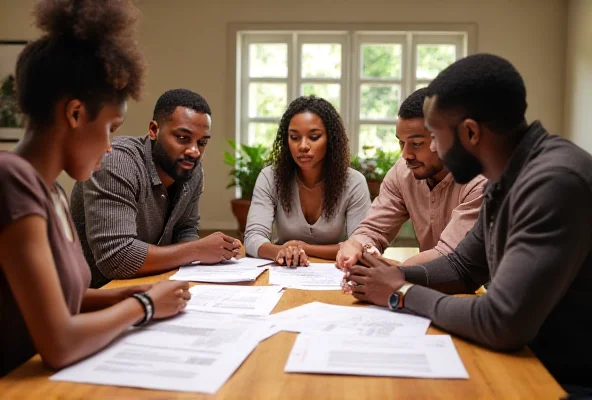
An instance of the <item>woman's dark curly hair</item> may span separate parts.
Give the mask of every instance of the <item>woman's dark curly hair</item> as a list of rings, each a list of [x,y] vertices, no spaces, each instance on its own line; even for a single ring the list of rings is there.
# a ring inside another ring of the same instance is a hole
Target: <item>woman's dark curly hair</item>
[[[28,44],[18,58],[16,70],[17,98],[20,109],[27,116],[29,124],[44,125],[52,122],[55,105],[64,97],[76,98],[84,103],[92,119],[97,116],[103,104],[107,102],[120,103],[130,97],[139,100],[145,68],[145,64],[136,44],[135,25],[140,13],[130,0],[42,0],[37,2],[33,12],[36,26],[45,33],[41,38]]]
[[[348,139],[342,119],[334,107],[324,99],[313,96],[303,96],[292,101],[283,115],[279,126],[270,157],[275,176],[275,187],[278,194],[279,202],[287,214],[291,209],[291,199],[293,183],[298,167],[290,152],[288,141],[289,137],[288,130],[291,119],[297,114],[308,112],[314,113],[322,120],[328,136],[326,153],[323,162],[323,178],[325,182],[322,206],[323,215],[329,220],[334,216],[337,204],[336,200],[341,197],[346,187],[348,170],[350,163],[350,156]]]

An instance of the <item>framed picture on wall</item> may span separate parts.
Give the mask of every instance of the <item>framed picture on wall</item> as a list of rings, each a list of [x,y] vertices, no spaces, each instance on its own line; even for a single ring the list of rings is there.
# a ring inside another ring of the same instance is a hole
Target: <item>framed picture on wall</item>
[[[16,142],[22,138],[24,131],[24,120],[23,116],[18,110],[16,99],[15,69],[18,56],[28,42],[24,41],[4,41],[0,40],[0,142]]]

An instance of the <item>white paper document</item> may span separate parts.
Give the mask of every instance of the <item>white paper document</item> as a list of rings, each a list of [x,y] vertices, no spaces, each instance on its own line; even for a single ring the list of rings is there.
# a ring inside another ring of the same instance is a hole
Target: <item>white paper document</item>
[[[288,288],[310,290],[341,290],[341,283],[343,276],[343,272],[336,268],[333,263],[312,263],[307,267],[290,268],[284,267],[269,267],[269,284]]]
[[[387,338],[369,338],[365,336],[339,336],[331,334],[300,334],[296,340],[285,367],[285,372],[300,373],[340,374],[374,376],[408,377],[425,378],[468,379],[468,374],[449,335],[428,335],[415,337]]]
[[[206,324],[199,313],[187,312],[169,320],[153,323],[143,328],[132,330],[102,351],[53,375],[50,380],[110,385],[126,386],[152,389],[214,393],[226,382],[256,346],[264,335],[262,328],[255,320],[251,323],[229,321],[223,318],[218,321],[210,320]]]
[[[214,313],[210,312],[187,309],[186,308],[185,313],[190,314],[193,320],[198,320],[201,326],[207,326],[211,324],[219,324],[223,322],[230,322],[233,324],[247,326],[251,327],[256,325],[259,341],[262,341],[281,331],[273,322],[269,320],[267,316],[242,314],[241,315],[224,313]]]
[[[339,306],[317,302],[313,302],[268,316],[268,320],[281,330],[296,332],[318,332],[349,335],[356,335],[378,337],[420,336],[426,333],[431,321],[426,318],[391,311],[385,308],[373,306],[365,307]]]
[[[169,278],[171,280],[177,280],[216,283],[228,283],[247,282],[256,280],[259,275],[264,272],[267,268],[261,266],[272,263],[270,260],[257,258],[245,257],[238,259],[233,259],[214,265],[203,264],[182,266],[176,273]]]
[[[239,314],[252,315],[269,315],[280,299],[282,295],[281,288],[269,286],[232,286],[210,285],[198,285],[189,289],[192,296],[185,309],[221,313]]]

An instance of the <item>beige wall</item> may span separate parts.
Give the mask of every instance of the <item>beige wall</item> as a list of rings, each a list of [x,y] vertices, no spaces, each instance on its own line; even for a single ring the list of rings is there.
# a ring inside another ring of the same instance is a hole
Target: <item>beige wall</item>
[[[229,101],[228,65],[227,34],[228,24],[232,22],[300,22],[429,23],[476,23],[478,27],[477,51],[495,53],[510,59],[522,73],[527,85],[529,97],[528,119],[541,119],[552,132],[562,133],[565,66],[565,41],[567,6],[564,0],[302,0],[222,0],[210,1],[188,0],[138,0],[143,13],[140,43],[149,62],[149,71],[144,99],[140,102],[130,104],[127,118],[120,134],[145,135],[154,103],[161,93],[169,88],[183,87],[197,91],[207,98],[213,110],[213,139],[210,143],[204,163],[206,174],[206,191],[201,205],[203,229],[235,228],[235,223],[228,204],[234,192],[226,189],[228,169],[222,164],[221,154],[226,149],[225,138],[232,137],[230,120],[234,114]],[[0,0],[0,39],[26,39],[35,37],[35,31],[27,25],[30,0]]]
[[[567,43],[565,105],[565,128],[566,136],[592,154],[592,137],[589,130],[592,126],[592,107],[590,103],[592,96],[592,0],[569,0],[568,12]]]

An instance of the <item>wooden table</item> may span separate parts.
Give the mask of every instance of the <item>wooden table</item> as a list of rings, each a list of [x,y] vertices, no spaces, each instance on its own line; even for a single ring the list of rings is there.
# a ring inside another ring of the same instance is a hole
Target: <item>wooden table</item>
[[[423,379],[302,374],[286,374],[283,370],[297,334],[282,332],[261,343],[236,372],[214,396],[197,393],[185,393],[49,381],[50,371],[44,367],[38,355],[19,368],[0,380],[0,399],[7,399],[183,399],[325,399],[391,399],[398,398],[437,399],[559,399],[566,394],[536,357],[527,349],[515,354],[497,353],[454,337],[454,342],[471,379],[465,380]],[[274,309],[274,313],[313,301],[342,305],[359,305],[354,298],[339,291],[314,291],[286,290],[280,301]],[[131,280],[110,282],[106,287],[116,287],[134,284],[151,283],[168,278],[173,272]],[[268,272],[264,272],[253,285],[266,285],[268,281]],[[441,330],[430,326],[428,334],[443,334]]]

